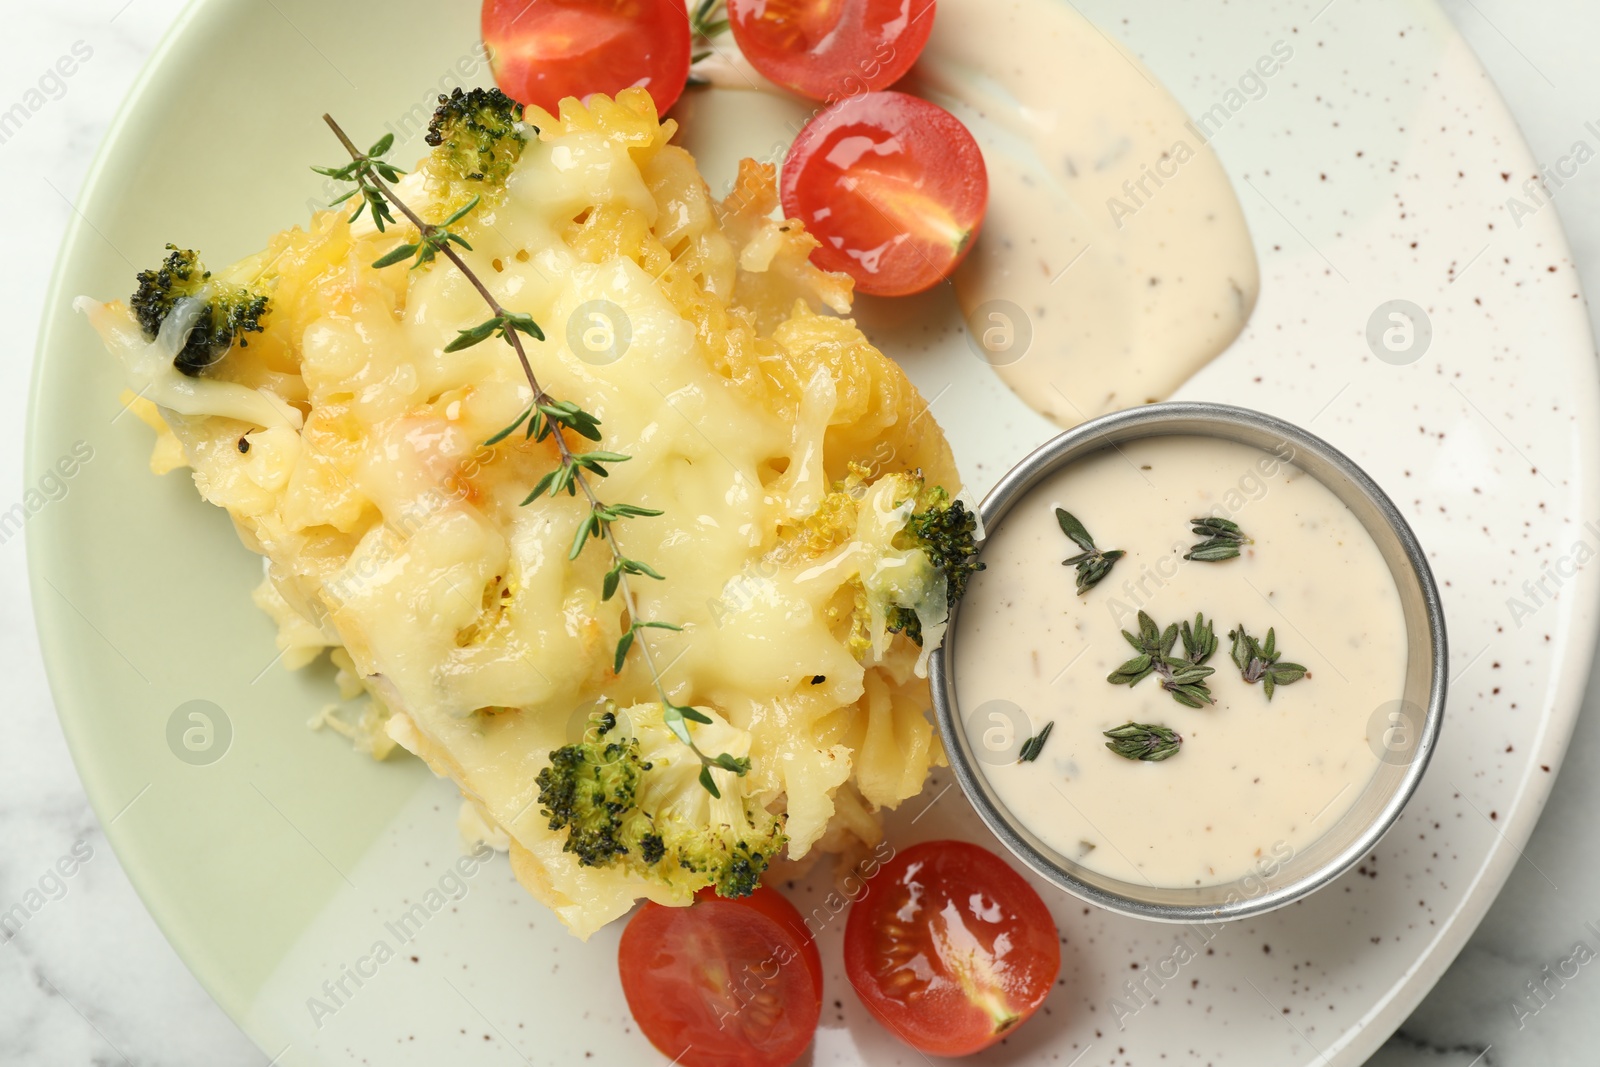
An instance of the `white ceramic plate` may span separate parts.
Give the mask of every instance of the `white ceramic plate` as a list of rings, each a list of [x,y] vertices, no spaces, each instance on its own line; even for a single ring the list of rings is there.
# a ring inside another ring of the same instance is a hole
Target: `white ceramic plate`
[[[1046,889],[1064,937],[1062,981],[1040,1017],[980,1062],[1356,1064],[1395,1028],[1460,949],[1516,861],[1545,800],[1570,733],[1594,638],[1596,570],[1574,568],[1597,549],[1597,381],[1584,305],[1557,218],[1520,192],[1536,167],[1483,70],[1431,1],[1247,6],[1215,0],[1084,1],[1082,11],[1144,59],[1193,114],[1210,109],[1276,39],[1291,41],[1296,55],[1263,96],[1236,109],[1213,143],[1238,187],[1262,259],[1262,298],[1245,336],[1179,394],[1253,406],[1304,424],[1360,461],[1397,500],[1429,551],[1450,616],[1453,687],[1442,744],[1416,800],[1362,868],[1300,905],[1203,936],[1102,914]],[[335,158],[317,117],[332,109],[353,129],[399,128],[402,158],[420,152],[416,122],[450,68],[477,69],[474,3],[206,0],[192,8],[152,60],[101,154],[65,249],[40,351],[29,469],[88,446],[67,494],[29,527],[35,602],[57,703],[88,790],[130,875],[170,938],[214,995],[279,1064],[650,1062],[654,1054],[629,1023],[614,971],[615,928],[578,944],[494,862],[458,884],[445,871],[456,857],[454,792],[409,761],[375,767],[302,724],[330,695],[327,673],[290,676],[274,666],[270,627],[247,600],[258,566],[179,476],[158,481],[144,471],[149,432],[119,412],[117,375],[68,301],[79,292],[114,295],[172,239],[226,261],[253,248],[322,194],[305,166]],[[934,400],[971,486],[980,491],[1050,431],[969,354],[956,312],[944,296],[862,307],[862,320]],[[920,1063],[864,1016],[839,970],[839,921],[822,929],[827,1004],[814,1063]],[[892,841],[986,834],[943,774],[888,824]],[[1398,298],[1425,308],[1433,333],[1425,355],[1400,367],[1373,357],[1364,336],[1374,310]],[[219,725],[210,762],[177,759],[167,734],[175,712],[195,699]],[[712,184],[731,149],[772,143],[758,127],[721,134],[700,124]],[[832,909],[820,874],[792,891],[802,909]],[[427,918],[399,921],[419,901]]]

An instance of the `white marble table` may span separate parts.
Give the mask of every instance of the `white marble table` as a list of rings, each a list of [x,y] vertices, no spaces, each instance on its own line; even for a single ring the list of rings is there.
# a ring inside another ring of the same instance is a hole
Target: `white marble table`
[[[29,605],[22,537],[0,540],[0,671],[10,687],[0,744],[0,911],[42,883],[48,899],[16,936],[0,944],[0,1064],[234,1065],[267,1063],[187,972],[133,892],[90,809],[58,728],[41,666]],[[1592,693],[1552,799],[1526,853],[1488,917],[1441,984],[1372,1062],[1377,1067],[1557,1067],[1600,1063],[1600,873],[1600,832],[1590,815],[1600,807],[1600,698]],[[14,251],[0,261],[0,305],[12,338],[0,367],[0,409],[13,431],[0,436],[0,511],[17,499],[38,473],[23,470],[22,434],[34,336],[53,258],[93,152],[138,68],[185,0],[62,0],[58,4],[7,4],[7,31],[0,39],[0,115],[19,102],[29,112],[25,122],[0,125],[0,199]],[[1591,0],[1444,0],[1446,7],[1500,84],[1541,162],[1554,163],[1588,134],[1584,122],[1600,119],[1600,7]],[[1556,196],[1587,289],[1600,290],[1600,174],[1584,168]],[[70,880],[47,875],[61,857],[75,854],[80,860]],[[69,78],[51,74],[62,56],[75,56]]]

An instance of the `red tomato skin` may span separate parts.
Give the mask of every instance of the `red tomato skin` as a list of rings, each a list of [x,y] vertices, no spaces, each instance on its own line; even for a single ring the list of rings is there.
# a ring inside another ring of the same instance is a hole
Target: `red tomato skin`
[[[821,1013],[823,976],[819,951],[799,912],[778,891],[763,887],[750,897],[735,900],[719,897],[710,889],[702,890],[689,908],[673,908],[649,902],[628,922],[619,945],[619,970],[625,997],[642,1033],[657,1050],[683,1067],[789,1067],[811,1043]],[[752,996],[768,993],[775,985],[780,1015],[768,1019]],[[746,950],[737,975],[720,967],[730,948]],[[763,1020],[782,1024],[782,1034],[773,1034]],[[745,1038],[753,1031],[762,1043],[760,1047]],[[740,974],[748,991],[739,990]]]
[[[979,146],[961,121],[936,104],[894,90],[861,95],[830,106],[808,123],[791,146],[779,181],[784,213],[800,220],[821,243],[810,258],[819,268],[851,274],[859,292],[880,296],[902,296],[924,291],[947,279],[967,256],[981,231],[989,194],[987,171]],[[862,172],[888,175],[885,182],[950,210],[935,230],[919,235],[893,219],[896,194],[887,195],[887,210],[853,189],[871,187],[856,180]],[[838,157],[852,159],[851,165],[840,167]],[[858,138],[872,144],[861,150]]]
[[[481,29],[498,87],[519,102],[556,114],[561,98],[585,98],[598,92],[613,97],[624,88],[642,86],[649,91],[661,115],[680,97],[687,81],[691,57],[689,19],[685,0],[484,0],[481,16]]]
[[[937,0],[726,0],[731,31],[743,54],[762,75],[779,85],[812,99],[834,101],[889,87],[903,77],[923,51],[933,28]]]
[[[931,841],[899,851],[869,882],[867,893],[853,904],[847,919],[844,948],[847,975],[866,1009],[901,1041],[928,1054],[951,1057],[972,1054],[996,1043],[1036,1013],[1056,981],[1060,964],[1059,934],[1049,911],[1038,894],[1015,870],[987,849],[962,841]],[[992,1015],[975,1006],[944,968],[930,938],[894,937],[894,926],[915,934],[927,932],[929,918],[947,919],[951,908],[975,926],[966,929],[983,949],[994,954],[997,937],[1008,936],[1010,946],[991,960],[1006,1006],[1018,1017],[997,1033]],[[919,984],[912,973],[913,965],[931,967],[932,979]],[[886,946],[898,953],[898,960],[885,959]]]
[[[779,890],[763,886],[754,895],[736,901],[744,906],[753,908],[770,919],[781,924],[794,935],[802,958],[816,988],[819,1006],[823,981],[823,969],[819,950],[814,937],[798,909]],[[697,892],[696,903],[708,901],[728,901],[716,894],[714,889],[708,887]]]

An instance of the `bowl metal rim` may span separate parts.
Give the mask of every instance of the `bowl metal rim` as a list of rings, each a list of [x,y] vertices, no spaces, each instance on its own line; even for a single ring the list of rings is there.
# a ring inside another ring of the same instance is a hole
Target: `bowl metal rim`
[[[1259,411],[1215,402],[1161,402],[1097,417],[1049,439],[1008,471],[978,505],[977,512],[985,531],[1001,521],[1016,501],[1048,475],[1089,453],[1125,440],[1171,433],[1237,440],[1228,430],[1275,435],[1336,469],[1354,485],[1394,533],[1420,589],[1428,626],[1429,696],[1416,748],[1394,794],[1357,838],[1318,868],[1275,890],[1217,905],[1173,905],[1112,892],[1084,882],[1034,847],[991,800],[978,781],[983,772],[973,765],[956,735],[961,732],[952,671],[945,658],[956,633],[960,604],[951,610],[946,639],[930,657],[929,678],[936,720],[956,781],[986,826],[1007,848],[1037,874],[1082,900],[1126,916],[1167,923],[1206,923],[1242,919],[1275,910],[1303,898],[1337,879],[1366,855],[1389,830],[1416,791],[1437,745],[1446,703],[1448,657],[1444,613],[1438,588],[1420,542],[1392,500],[1358,464],[1326,441],[1299,426]]]

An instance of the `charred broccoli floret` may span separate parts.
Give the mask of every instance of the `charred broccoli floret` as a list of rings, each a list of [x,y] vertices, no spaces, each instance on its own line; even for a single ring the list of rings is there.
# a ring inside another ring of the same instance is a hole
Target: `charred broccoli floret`
[[[935,569],[944,575],[947,592],[947,607],[953,607],[964,594],[970,577],[986,565],[977,561],[976,517],[960,500],[951,500],[944,488],[932,487],[919,494],[916,508],[903,529],[893,540],[894,547],[902,550],[921,549]],[[891,632],[902,632],[920,647],[923,640],[921,621],[914,610],[896,605],[888,613],[887,629]]]
[[[469,91],[456,88],[449,96],[442,95],[426,136],[427,143],[435,148],[435,155],[457,179],[495,183],[503,182],[519,159],[527,142],[522,121],[524,107],[496,88],[475,88]]]
[[[770,861],[786,844],[781,820],[731,784],[715,798],[699,783],[701,764],[691,749],[682,744],[645,709],[634,708],[635,736],[624,736],[617,728],[616,711],[609,708],[594,721],[595,728],[581,741],[552,751],[550,764],[536,776],[541,808],[551,830],[568,833],[563,848],[587,867],[617,868],[692,890],[710,884],[721,896],[738,897],[753,893]],[[737,733],[720,720],[699,731]],[[719,741],[700,732],[698,739],[717,748]]]
[[[192,300],[199,305],[193,325],[173,361],[178,371],[194,377],[223,357],[236,342],[242,347],[249,345],[246,334],[263,332],[262,320],[270,307],[269,297],[246,287],[226,284],[212,277],[193,250],[184,250],[168,244],[169,254],[160,268],[138,273],[137,286],[129,305],[146,338],[153,341],[181,301]]]

